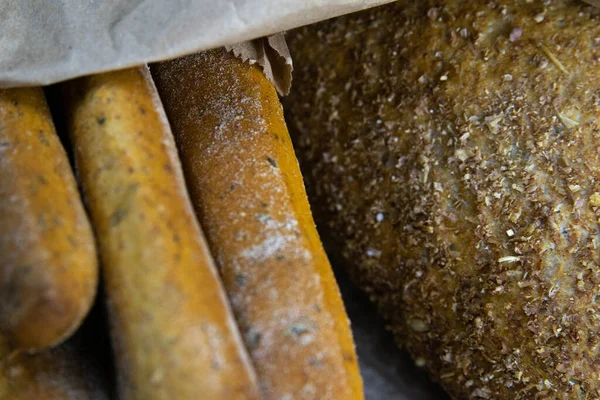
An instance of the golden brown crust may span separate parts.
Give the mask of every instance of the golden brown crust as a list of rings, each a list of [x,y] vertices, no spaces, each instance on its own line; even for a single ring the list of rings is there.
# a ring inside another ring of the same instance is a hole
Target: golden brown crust
[[[146,400],[159,399],[258,399],[254,374],[208,250],[189,201],[171,134],[146,67],[98,75],[65,84],[70,98],[69,128],[75,151],[76,163],[100,245],[111,325],[119,376],[119,386],[122,398]]]
[[[221,49],[155,65],[153,72],[176,138],[192,199],[218,265],[267,399],[362,399],[362,385],[348,321],[330,266],[319,239],[312,219],[299,169],[283,118],[281,106],[274,88],[257,66],[250,66]]]
[[[98,271],[94,240],[67,157],[57,135],[41,88],[0,89],[0,330],[15,348],[32,350],[53,346],[64,340],[78,327],[90,308],[96,293]]]
[[[0,400],[108,400],[106,388],[94,369],[72,344],[68,343],[53,349],[44,351],[34,355],[30,355],[22,353],[10,352],[7,342],[0,338]]]
[[[289,37],[294,58],[302,60],[295,72],[295,88],[288,101],[290,120],[314,197],[321,206],[331,235],[337,237],[353,274],[385,313],[400,342],[457,398],[522,399],[594,399],[600,396],[598,373],[600,351],[597,296],[600,288],[599,249],[600,163],[599,154],[600,76],[598,42],[600,35],[598,10],[576,1],[527,2],[510,0],[430,1],[406,1],[297,31]]]

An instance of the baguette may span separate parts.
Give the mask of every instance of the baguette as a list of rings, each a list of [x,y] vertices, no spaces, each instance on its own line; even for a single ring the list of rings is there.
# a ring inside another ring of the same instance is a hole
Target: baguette
[[[75,152],[76,164],[99,243],[101,259],[103,263],[110,323],[117,366],[119,392],[124,400],[195,399],[258,399],[254,374],[202,233],[195,218],[185,187],[180,165],[169,128],[148,71],[145,67],[97,75],[66,83],[63,91],[70,106],[67,121]]]
[[[11,346],[17,349],[36,350],[56,345],[68,337],[80,324],[92,305],[97,287],[98,269],[93,235],[65,152],[57,135],[41,88],[0,89],[0,332]]]
[[[34,355],[22,353],[11,353],[7,342],[0,337],[0,400],[108,400],[106,386],[96,371],[70,342],[50,350],[44,351]]]
[[[223,280],[267,399],[362,399],[362,385],[348,319],[332,271],[313,222],[302,179],[283,117],[282,108],[274,88],[257,66],[251,66],[223,50],[216,50],[158,64],[152,70],[173,129],[193,202],[221,272]]]

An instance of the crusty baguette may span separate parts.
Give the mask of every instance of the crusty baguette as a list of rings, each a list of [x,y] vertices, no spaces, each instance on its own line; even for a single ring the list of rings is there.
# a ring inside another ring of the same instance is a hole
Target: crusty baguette
[[[155,65],[153,72],[175,135],[192,199],[217,262],[264,391],[268,399],[358,399],[363,397],[362,385],[349,324],[336,282],[314,225],[300,173],[275,89],[257,66],[251,66],[223,50],[216,50]]]
[[[104,382],[100,379],[98,373],[73,344],[67,343],[53,349],[40,352],[34,355],[12,352],[7,342],[0,337],[0,400],[108,400],[107,389]]]
[[[64,91],[69,103],[68,125],[75,152],[76,164],[99,243],[118,372],[119,390],[123,399],[151,400],[156,399],[256,399],[258,393],[255,377],[207,246],[194,215],[185,187],[180,165],[168,125],[147,69],[143,67],[88,77],[67,83]]]
[[[14,348],[33,350],[56,345],[67,337],[78,327],[90,308],[96,293],[98,270],[93,234],[86,216],[66,154],[55,131],[42,89],[38,88],[0,89],[0,331]]]

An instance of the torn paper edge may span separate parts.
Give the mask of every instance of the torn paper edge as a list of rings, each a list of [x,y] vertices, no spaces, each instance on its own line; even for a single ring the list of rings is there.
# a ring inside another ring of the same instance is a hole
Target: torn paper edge
[[[272,82],[280,95],[283,96],[288,95],[291,88],[293,67],[293,62],[283,32],[270,36],[253,40],[230,46],[225,46],[226,50],[231,52],[243,61],[252,64],[258,63],[268,80]]]

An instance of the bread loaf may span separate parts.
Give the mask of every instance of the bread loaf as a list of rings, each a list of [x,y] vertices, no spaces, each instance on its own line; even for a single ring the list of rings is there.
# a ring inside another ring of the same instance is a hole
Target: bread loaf
[[[13,349],[37,350],[56,345],[66,339],[79,326],[91,307],[97,289],[98,271],[94,239],[65,151],[57,136],[42,88],[20,88],[16,89],[0,89],[0,331]]]
[[[92,76],[66,83],[64,89],[68,105],[68,124],[78,171],[99,243],[121,399],[127,400],[258,399],[256,379],[203,235],[195,218],[188,196],[172,136],[147,67],[143,67]]]
[[[592,399],[600,397],[598,374],[600,342],[598,323],[600,216],[600,77],[598,39],[600,32],[598,10],[582,2],[557,0],[543,2],[430,0],[418,2],[404,1],[295,31],[288,36],[293,57],[298,60],[292,94],[285,103],[310,192],[325,232],[336,240],[355,280],[367,291],[387,319],[400,344],[409,349],[418,365],[426,368],[456,399]]]
[[[175,136],[192,200],[220,270],[224,284],[267,399],[362,399],[362,384],[347,316],[330,266],[318,236],[306,197],[302,178],[283,117],[282,109],[274,87],[265,77],[259,67],[242,61],[224,50],[215,50],[155,65],[153,73]]]

